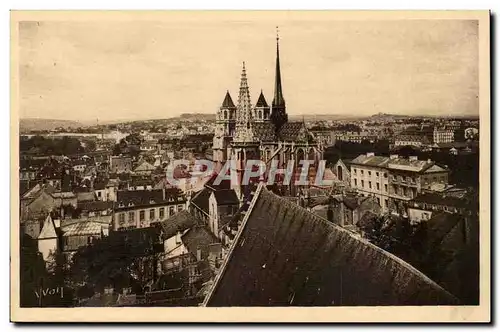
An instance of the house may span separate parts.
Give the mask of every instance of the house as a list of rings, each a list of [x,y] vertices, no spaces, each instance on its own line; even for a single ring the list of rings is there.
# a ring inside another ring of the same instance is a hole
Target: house
[[[128,173],[132,171],[132,158],[128,156],[124,156],[120,155],[121,156],[111,156],[110,159],[110,167],[109,165],[110,170],[108,170],[112,173],[120,174],[121,173]]]
[[[223,233],[222,228],[225,224],[229,222],[239,210],[240,202],[235,191],[232,189],[225,189],[211,192],[208,198],[208,207],[209,219],[208,225],[211,232],[220,239]]]
[[[79,220],[61,225],[61,250],[65,255],[69,257],[80,248],[91,244],[105,235],[108,230],[108,226],[104,223],[95,221],[91,219],[86,220]]]
[[[138,166],[133,169],[133,172],[138,175],[144,175],[148,176],[157,168],[145,160],[143,160],[139,162]]]
[[[185,209],[187,200],[180,190],[176,188],[169,189],[135,191],[121,190],[117,192],[117,200],[115,204],[113,230],[123,230],[148,227],[154,223],[159,222],[168,218],[176,213]]]
[[[332,209],[333,215],[331,221],[345,228],[352,230],[357,230],[358,222],[362,219],[365,214],[369,212],[376,215],[381,215],[381,208],[376,199],[376,198],[370,196],[366,197],[361,196],[341,195],[335,195],[332,200]]]
[[[72,205],[75,209],[77,206],[77,196],[72,192],[64,192],[56,191],[56,189],[50,185],[37,184],[37,185],[23,195],[20,201],[20,214],[21,220],[25,220],[47,215],[49,213],[54,210],[59,209],[63,206]]]
[[[339,158],[339,159],[334,165],[332,168],[333,172],[335,175],[338,181],[340,181],[346,185],[349,186],[351,185],[350,164],[351,160],[349,159],[345,159]]]
[[[456,196],[452,193],[446,193],[428,192],[417,196],[417,197],[410,201],[408,207],[408,216],[412,224],[420,223],[422,221],[428,221],[437,212],[444,212],[454,214],[470,215],[477,214],[478,209],[477,200],[470,199],[472,195],[468,195]]]
[[[452,305],[458,303],[458,299],[410,265],[402,260],[343,229],[270,192],[261,184],[255,191],[248,209],[230,249],[203,302],[203,306],[214,307],[283,306],[364,306],[399,305]]]
[[[113,201],[89,201],[85,202],[78,202],[78,208],[83,216],[89,217],[110,216],[112,215],[113,205]]]

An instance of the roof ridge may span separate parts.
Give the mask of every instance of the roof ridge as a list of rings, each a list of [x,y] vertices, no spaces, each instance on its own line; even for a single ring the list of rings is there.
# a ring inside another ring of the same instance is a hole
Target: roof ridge
[[[249,218],[252,212],[256,202],[261,193],[264,186],[264,182],[260,182],[258,186],[251,201],[240,226],[235,237],[232,242],[229,250],[218,273],[215,278],[202,304],[202,306],[206,307],[208,302],[212,296],[218,286],[218,282],[222,277],[227,267],[230,258],[235,248],[244,228],[245,228]]]

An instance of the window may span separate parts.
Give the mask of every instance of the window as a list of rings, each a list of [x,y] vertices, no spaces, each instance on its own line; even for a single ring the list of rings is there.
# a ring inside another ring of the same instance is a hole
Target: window
[[[386,193],[388,189],[387,187],[387,184],[384,184],[384,189]]]
[[[379,190],[380,190],[380,184],[378,183],[376,183],[376,189]]]
[[[145,217],[145,211],[143,210],[140,211],[139,219],[140,221],[144,221]]]
[[[353,170],[354,174],[357,174],[357,169],[355,167]]]
[[[125,213],[120,213],[119,216],[119,223],[122,224],[125,222]]]
[[[364,188],[364,180],[361,180],[361,187]]]
[[[154,220],[155,218],[155,211],[154,209],[150,209],[149,218],[150,220]]]
[[[364,170],[361,170],[361,175],[365,174],[364,173]]]
[[[130,211],[129,214],[128,218],[129,222],[134,222],[135,218],[135,213],[134,211]]]
[[[371,176],[371,171],[368,171],[368,175]]]
[[[357,179],[354,179],[354,186],[357,186]]]
[[[184,205],[178,205],[178,211],[183,211],[184,209]]]
[[[101,195],[101,191],[98,191],[97,194],[97,195],[100,199]]]
[[[376,172],[376,176],[378,177],[379,176],[379,172]]]
[[[159,207],[159,215],[160,219],[163,219],[165,214],[165,210],[162,206],[160,209]]]
[[[169,209],[169,216],[173,216],[171,215],[175,214],[175,208],[174,206],[170,206]]]
[[[385,206],[388,207],[389,205],[388,199],[385,199]]]
[[[383,173],[385,179],[386,178],[388,177],[387,174],[387,173]]]
[[[372,189],[372,185],[371,181],[367,182],[369,183],[369,189]]]
[[[377,201],[380,206],[380,198],[377,197]]]

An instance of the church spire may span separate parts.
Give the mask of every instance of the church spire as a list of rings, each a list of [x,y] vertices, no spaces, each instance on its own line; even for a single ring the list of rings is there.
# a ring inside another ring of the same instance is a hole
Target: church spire
[[[247,78],[246,73],[245,62],[243,62],[242,72],[241,76],[239,93],[238,102],[237,121],[245,124],[250,121],[251,111],[251,105],[250,96]]]
[[[279,31],[277,26],[277,29],[276,44],[277,42],[276,60],[275,85],[274,96],[272,103],[271,121],[275,124],[276,129],[278,130],[288,121],[288,117],[286,111],[285,101],[283,97],[281,78],[280,62],[279,51]]]

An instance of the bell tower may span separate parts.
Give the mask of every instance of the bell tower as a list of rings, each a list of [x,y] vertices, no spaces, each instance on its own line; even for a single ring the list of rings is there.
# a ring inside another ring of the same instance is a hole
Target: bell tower
[[[262,89],[261,92],[257,102],[254,108],[254,116],[255,122],[265,122],[270,121],[270,108],[263,94]]]
[[[229,91],[227,91],[224,99],[216,115],[216,120],[215,133],[213,143],[213,158],[214,162],[222,162],[226,160],[228,156],[227,153],[231,138],[234,134],[236,117],[236,108],[230,95]]]

